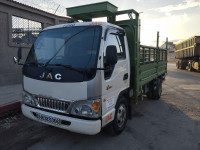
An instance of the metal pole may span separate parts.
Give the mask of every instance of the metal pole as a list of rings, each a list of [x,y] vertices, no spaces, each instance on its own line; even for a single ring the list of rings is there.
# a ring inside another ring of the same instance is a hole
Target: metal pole
[[[159,48],[159,30],[157,33],[157,48]]]
[[[168,49],[168,38],[166,38],[166,55],[165,56],[167,61]]]
[[[159,44],[159,30],[157,33],[157,44],[156,48],[157,46],[156,51],[156,60],[157,62],[160,61],[160,57]]]
[[[166,49],[168,49],[168,38],[166,38]]]

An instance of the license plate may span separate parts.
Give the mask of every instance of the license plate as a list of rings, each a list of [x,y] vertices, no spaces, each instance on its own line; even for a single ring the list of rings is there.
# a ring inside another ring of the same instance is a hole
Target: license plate
[[[42,121],[52,124],[56,125],[60,125],[60,119],[45,115],[38,113],[36,113],[36,118]]]

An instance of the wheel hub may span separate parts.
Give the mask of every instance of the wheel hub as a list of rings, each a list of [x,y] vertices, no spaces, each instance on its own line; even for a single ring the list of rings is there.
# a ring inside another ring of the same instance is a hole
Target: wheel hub
[[[117,121],[118,127],[122,127],[124,125],[126,118],[126,108],[124,104],[121,104],[119,107],[117,114]]]

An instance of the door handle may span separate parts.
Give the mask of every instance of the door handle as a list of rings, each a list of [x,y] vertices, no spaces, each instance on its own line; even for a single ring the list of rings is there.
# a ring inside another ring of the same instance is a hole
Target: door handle
[[[124,74],[123,80],[127,80],[128,78],[128,73]]]

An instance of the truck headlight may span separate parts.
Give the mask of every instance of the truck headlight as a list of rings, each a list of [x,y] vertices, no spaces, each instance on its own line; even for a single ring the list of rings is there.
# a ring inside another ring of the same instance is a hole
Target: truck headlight
[[[34,106],[36,105],[35,100],[35,99],[32,95],[25,91],[23,91],[22,96],[22,103],[29,105]]]
[[[101,100],[99,99],[97,100],[83,100],[75,102],[74,102],[73,106],[71,110],[71,114],[78,116],[80,116],[92,118],[96,118],[100,117],[101,113]]]

